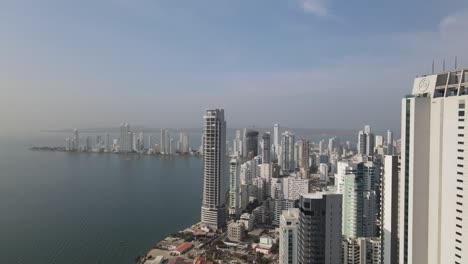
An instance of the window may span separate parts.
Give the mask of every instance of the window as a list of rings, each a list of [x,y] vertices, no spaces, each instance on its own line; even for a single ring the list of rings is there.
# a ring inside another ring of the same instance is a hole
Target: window
[[[457,194],[458,199],[459,198],[463,198],[463,195]]]
[[[460,116],[465,116],[465,111],[459,111],[458,114],[458,116],[462,117]]]
[[[459,179],[457,179],[457,182],[462,183],[463,183],[463,180]]]
[[[464,126],[458,126],[458,129],[464,129]]]
[[[463,206],[463,203],[459,202],[457,202],[457,205]]]
[[[457,157],[458,160],[464,160],[464,158],[462,157]]]
[[[462,226],[457,224],[456,225],[457,228],[462,228]]]
[[[458,217],[456,217],[457,220],[462,221],[462,218]]]
[[[463,173],[461,172],[457,172],[458,175],[463,175]]]
[[[464,137],[464,134],[458,134],[458,137]]]
[[[459,107],[460,109],[464,109],[465,108],[465,104],[463,103],[459,103]]]
[[[464,152],[464,150],[462,149],[458,149],[458,152]]]
[[[457,164],[457,167],[463,168],[464,166],[461,164]]]
[[[459,190],[463,191],[463,188],[461,187],[457,187],[457,190]]]
[[[458,121],[463,122],[465,120],[463,119],[458,119]]]

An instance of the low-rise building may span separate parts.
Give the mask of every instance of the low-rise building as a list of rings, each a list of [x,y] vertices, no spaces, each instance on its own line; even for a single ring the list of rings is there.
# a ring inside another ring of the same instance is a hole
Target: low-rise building
[[[247,231],[251,231],[254,227],[255,221],[255,216],[253,214],[245,213],[241,215],[239,222],[243,223]]]
[[[189,242],[185,242],[176,247],[176,249],[174,251],[175,254],[180,255],[184,254],[189,251],[189,250],[193,248],[193,244]]]
[[[243,240],[245,236],[246,232],[246,229],[243,223],[239,221],[235,222],[233,222],[228,225],[228,239],[232,241],[239,242]]]

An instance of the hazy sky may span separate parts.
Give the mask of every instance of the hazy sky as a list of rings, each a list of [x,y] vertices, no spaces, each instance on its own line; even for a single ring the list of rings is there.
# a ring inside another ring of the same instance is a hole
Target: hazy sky
[[[394,0],[390,1],[306,0],[143,0],[0,0],[0,134],[28,130],[116,126],[125,120],[132,124],[150,127],[200,127],[204,109],[215,107],[225,108],[228,126],[269,126],[276,121],[289,127],[330,128],[357,128],[369,123],[378,129],[399,129],[401,97],[410,92],[414,76],[430,73],[432,60],[436,59],[436,70],[441,70],[443,57],[447,59],[447,68],[453,67],[453,57],[458,54],[460,66],[468,66],[468,0]]]

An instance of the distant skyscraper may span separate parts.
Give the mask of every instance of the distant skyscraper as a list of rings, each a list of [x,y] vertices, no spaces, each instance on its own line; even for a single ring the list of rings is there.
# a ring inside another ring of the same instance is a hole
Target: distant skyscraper
[[[393,138],[393,132],[390,130],[388,130],[387,133],[386,143],[387,147],[387,155],[394,155],[394,151]]]
[[[282,138],[281,149],[281,153],[279,163],[283,171],[293,171],[295,168],[294,152],[295,136],[292,132],[286,130],[283,134]]]
[[[203,142],[204,174],[204,179],[203,196],[201,212],[201,221],[212,229],[217,229],[226,225],[226,207],[225,200],[228,182],[226,175],[227,171],[225,151],[226,145],[226,122],[224,119],[224,110],[219,109],[207,110],[204,116],[204,138]]]
[[[363,131],[359,131],[358,138],[358,144],[357,149],[359,154],[361,154],[365,155],[367,152],[367,134]]]
[[[304,177],[308,177],[309,175],[310,164],[309,162],[310,148],[309,141],[307,141],[303,140],[299,142],[299,147],[298,164],[301,169],[302,173],[303,173],[307,174],[302,176]]]
[[[133,135],[129,135],[130,131],[130,125],[127,123],[122,123],[120,126],[120,141],[119,143],[120,147],[119,151],[124,153],[132,151],[131,150],[131,146],[132,146],[131,142],[133,139]]]
[[[73,149],[74,151],[78,151],[79,149],[79,131],[76,129],[74,129],[74,139],[73,137],[74,144]]]
[[[169,147],[168,154],[172,155],[176,152],[174,150],[175,148],[174,143],[174,139],[172,138],[170,138],[169,141]]]
[[[328,150],[329,155],[331,155],[336,147],[337,147],[337,138],[335,137],[329,139]]]
[[[325,140],[320,140],[319,145],[319,155],[325,155]]]
[[[273,140],[273,144],[275,147],[276,152],[278,155],[278,151],[280,142],[279,125],[280,124],[274,124],[273,138],[274,142]]]
[[[468,263],[468,211],[466,207],[468,203],[467,169],[468,151],[467,147],[468,143],[467,108],[468,96],[468,69],[447,72],[416,78],[414,82],[412,94],[402,99],[401,148],[401,170],[399,184],[399,223],[398,227],[400,244],[399,253],[400,263],[405,264]]]
[[[237,158],[233,158],[230,162],[229,167],[229,213],[230,215],[235,217],[239,216],[240,210],[240,164],[238,159]]]
[[[270,134],[269,132],[262,134],[262,163],[270,163],[270,148],[271,150],[270,141]]]
[[[258,131],[250,130],[246,130],[245,135],[244,141],[245,143],[244,147],[245,149],[246,157],[251,159],[256,156],[258,155],[258,135],[259,135]]]
[[[342,264],[341,244],[342,236],[341,230],[342,212],[341,208],[342,204],[342,194],[316,192],[302,195],[300,199],[299,206],[300,213],[299,217],[298,240],[298,263],[303,264],[315,263],[332,264]]]
[[[109,133],[106,132],[105,137],[105,148],[106,152],[110,152],[111,150],[111,146],[110,137]]]
[[[238,156],[242,156],[243,154],[243,144],[242,135],[240,130],[236,130],[236,133],[235,138],[233,142],[233,154]]]
[[[168,131],[165,129],[161,129],[160,132],[160,153],[163,154],[167,154],[169,150],[168,137]]]

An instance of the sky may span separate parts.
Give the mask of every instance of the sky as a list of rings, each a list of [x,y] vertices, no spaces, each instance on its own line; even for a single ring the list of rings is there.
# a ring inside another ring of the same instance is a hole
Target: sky
[[[110,0],[0,0],[0,135],[28,131],[70,128],[114,127],[125,121],[137,126],[187,128],[202,127],[204,109],[224,108],[228,127],[268,127],[275,123],[290,127],[305,128],[359,128],[368,123],[378,130],[400,130],[401,97],[411,92],[414,77],[430,73],[433,59],[438,71],[442,70],[442,60],[446,60],[447,68],[453,68],[454,57],[458,55],[458,66],[468,67],[468,0],[396,0],[388,1],[356,0]]]

